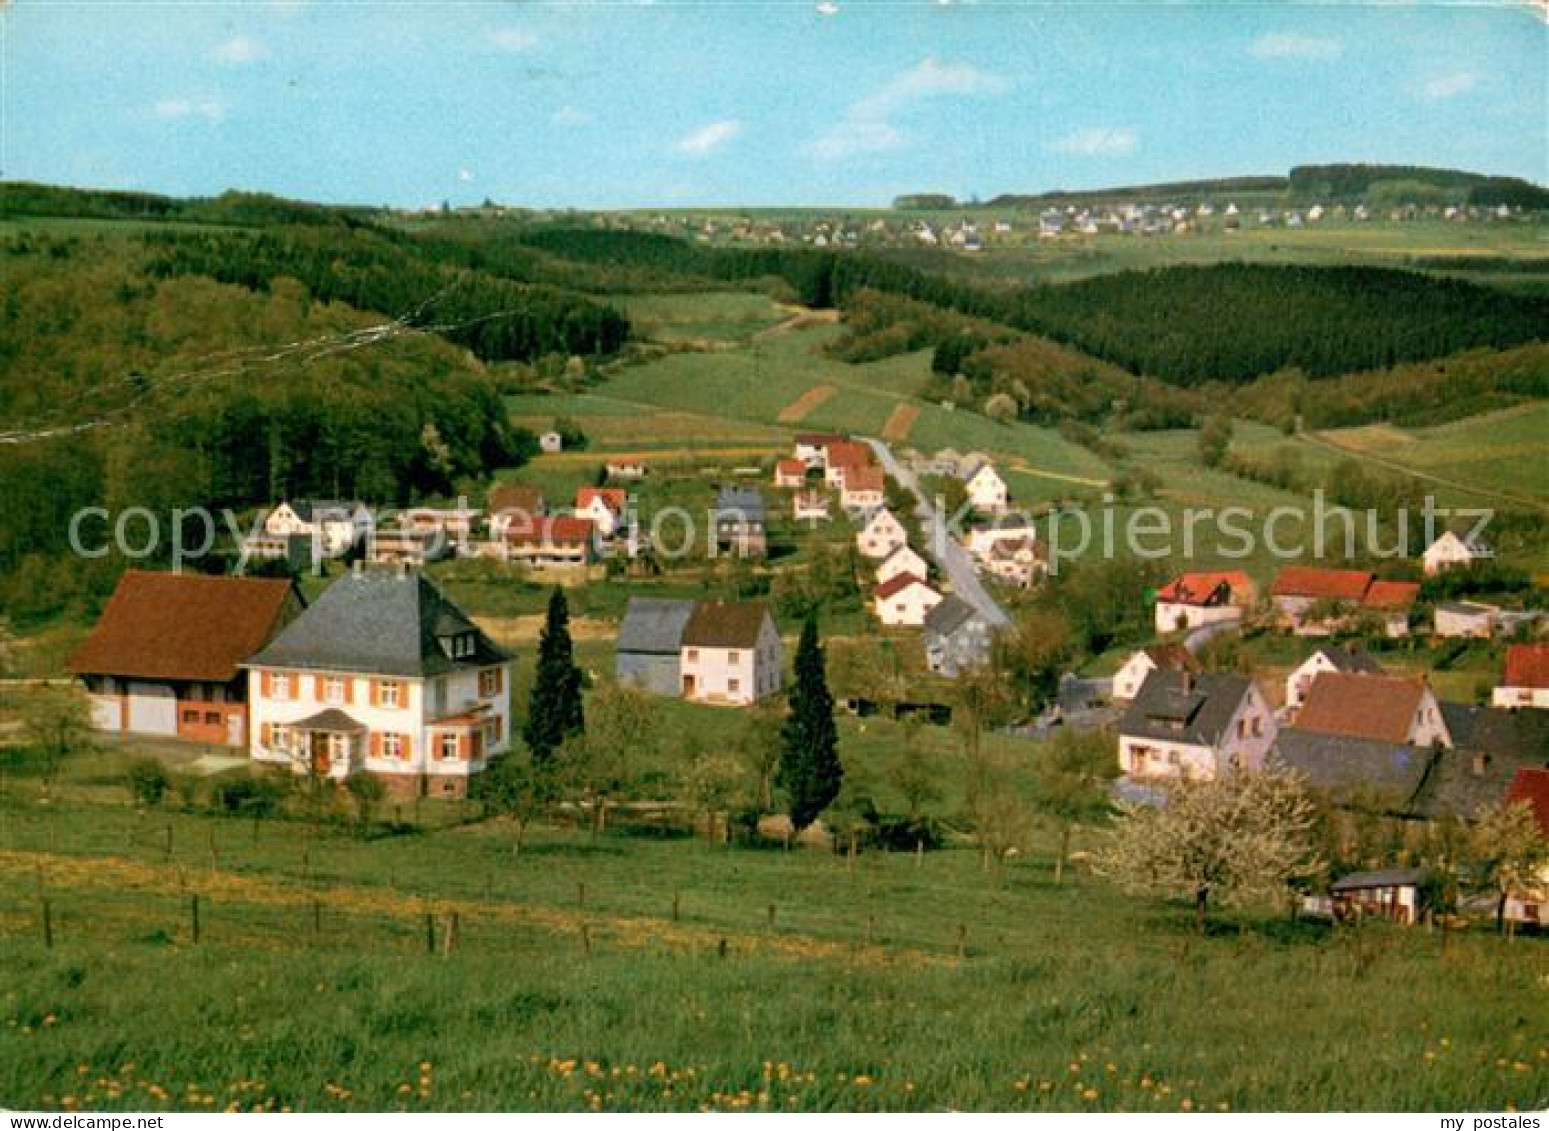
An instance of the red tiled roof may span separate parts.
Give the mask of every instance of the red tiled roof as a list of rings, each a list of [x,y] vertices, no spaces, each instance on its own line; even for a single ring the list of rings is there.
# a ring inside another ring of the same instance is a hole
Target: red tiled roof
[[[594,524],[592,520],[568,516],[536,517],[532,521],[515,523],[508,531],[506,537],[508,543],[520,545],[577,545],[592,541]]]
[[[1365,673],[1322,672],[1315,677],[1307,693],[1305,702],[1295,720],[1295,727],[1300,730],[1397,743],[1404,743],[1410,734],[1415,715],[1426,688],[1422,680]]]
[[[1180,575],[1158,591],[1157,599],[1166,602],[1198,605],[1207,602],[1224,583],[1232,594],[1251,587],[1251,582],[1243,571],[1218,571],[1214,572],[1191,572]]]
[[[868,492],[880,492],[884,490],[885,482],[882,468],[868,466],[850,466],[845,469],[843,480],[844,489],[849,493]]]
[[[1525,801],[1531,808],[1543,835],[1549,839],[1549,769],[1519,768],[1506,793],[1505,802],[1508,806]]]
[[[1517,644],[1509,646],[1506,657],[1503,686],[1531,688],[1549,688],[1549,644]]]
[[[864,467],[872,464],[872,453],[870,448],[863,444],[849,441],[836,441],[828,445],[825,450],[825,457],[829,467]]]
[[[594,499],[600,500],[608,510],[619,515],[625,510],[627,503],[627,491],[617,488],[580,487],[576,492],[574,508],[578,511],[587,509]]]
[[[803,446],[817,447],[821,448],[833,443],[843,442],[847,439],[843,435],[834,433],[806,432],[800,432],[795,435],[795,442]]]
[[[931,588],[925,580],[912,573],[906,572],[897,575],[876,587],[875,596],[882,599],[887,599],[912,585],[924,585],[927,589]]]
[[[1272,588],[1272,595],[1356,601],[1362,600],[1372,583],[1372,575],[1369,571],[1351,570],[1337,570],[1303,566],[1285,566],[1279,571]]]
[[[799,477],[805,476],[807,466],[805,462],[797,459],[782,459],[777,462],[776,471],[778,475],[793,475]]]
[[[1408,608],[1414,604],[1418,596],[1420,587],[1418,583],[1397,581],[1374,580],[1366,593],[1363,604],[1372,608]]]
[[[70,658],[67,666],[74,673],[138,678],[225,682],[235,678],[240,663],[263,647],[280,627],[294,588],[289,580],[198,575],[130,570],[123,574],[92,632]]]

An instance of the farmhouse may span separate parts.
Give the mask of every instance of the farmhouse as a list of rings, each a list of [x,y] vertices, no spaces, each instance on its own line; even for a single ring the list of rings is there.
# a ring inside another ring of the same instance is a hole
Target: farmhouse
[[[590,520],[594,525],[599,536],[603,538],[612,538],[625,523],[628,503],[627,493],[621,488],[583,487],[577,489],[574,501],[574,513],[577,518]]]
[[[623,482],[637,482],[645,479],[649,472],[648,466],[641,460],[629,458],[620,458],[608,461],[605,465],[605,473],[608,480]]]
[[[511,659],[429,580],[414,571],[355,571],[333,583],[311,606],[246,663],[253,717],[250,751],[255,761],[285,766],[298,775],[318,774],[342,781],[360,772],[378,775],[397,796],[466,794],[468,780],[509,745]]]
[[[1413,808],[1418,816],[1432,818],[1451,816],[1473,821],[1501,799],[1518,769],[1549,769],[1549,713],[1443,702],[1440,707],[1454,746],[1451,750],[1433,751],[1433,764]]]
[[[266,515],[261,532],[244,539],[243,548],[250,556],[264,558],[290,557],[290,544],[297,541],[306,542],[308,556],[331,558],[341,556],[357,543],[373,522],[370,512],[360,501],[322,500],[292,500],[282,502]]]
[[[904,545],[897,548],[877,566],[876,579],[879,584],[884,583],[902,574],[909,574],[921,578],[929,578],[929,567],[925,560],[909,546]]]
[[[1272,587],[1271,594],[1278,619],[1298,635],[1327,635],[1349,626],[1362,614],[1377,618],[1388,637],[1408,635],[1408,616],[1418,594],[1418,585],[1414,583],[1376,580],[1369,571],[1323,569],[1318,567],[1286,566],[1281,569]]]
[[[948,595],[926,614],[923,627],[926,662],[929,670],[943,676],[955,677],[965,670],[981,666],[990,659],[994,631],[983,616],[969,604],[954,595]]]
[[[520,484],[506,483],[492,488],[488,496],[489,517],[488,528],[492,538],[500,539],[512,525],[526,524],[546,513],[546,503],[542,492],[536,488]]]
[[[845,510],[854,513],[866,512],[885,505],[885,477],[881,468],[873,466],[850,468],[844,476],[841,486],[840,503]]]
[[[774,484],[777,488],[790,489],[797,489],[804,486],[807,468],[807,464],[799,459],[778,460],[775,467]]]
[[[128,570],[120,578],[95,627],[67,661],[67,668],[84,682],[90,700],[92,725],[102,731],[184,739],[237,747],[247,745],[248,695],[240,665],[304,608],[299,595],[289,580],[225,577]]]
[[[1193,655],[1181,643],[1158,644],[1137,650],[1123,664],[1113,678],[1111,697],[1116,704],[1126,704],[1132,702],[1149,674],[1156,670],[1198,673],[1200,668]]]
[[[874,591],[874,611],[883,625],[919,627],[923,625],[928,612],[943,600],[943,595],[920,577],[908,573],[898,575],[876,587]]]
[[[557,431],[551,430],[539,434],[539,449],[544,453],[558,453],[562,451],[564,446],[563,436]]]
[[[845,442],[846,438],[838,434],[809,432],[805,432],[795,435],[794,456],[809,468],[824,467],[826,462],[826,449],[832,444]]]
[[[842,487],[846,476],[852,469],[867,468],[873,466],[872,450],[864,444],[850,441],[833,441],[824,448],[824,468],[826,485],[833,487]]]
[[[1233,769],[1258,770],[1276,737],[1276,725],[1270,707],[1251,680],[1234,674],[1156,671],[1149,674],[1119,724],[1119,759],[1121,771],[1132,778],[1186,777],[1208,779]]]
[[[1433,635],[1445,638],[1489,638],[1494,634],[1500,610],[1498,606],[1466,601],[1437,603],[1433,613]]]
[[[1334,916],[1339,919],[1355,916],[1377,916],[1407,925],[1415,925],[1425,907],[1432,878],[1426,869],[1409,868],[1353,873],[1335,881],[1331,887]]]
[[[907,534],[901,522],[887,508],[881,508],[873,513],[857,536],[857,547],[860,554],[870,559],[884,559],[897,549],[907,544]]]
[[[981,559],[990,575],[1003,583],[1021,588],[1027,588],[1047,570],[1047,560],[1045,551],[1035,539],[1029,537],[1018,540],[996,540]]]
[[[1417,794],[1425,780],[1435,754],[1404,743],[1283,728],[1278,733],[1274,750],[1277,758],[1289,768],[1303,775],[1309,788],[1336,805],[1401,817],[1409,816]]]
[[[522,524],[513,523],[506,531],[504,537],[504,557],[508,562],[535,570],[584,567],[595,561],[597,550],[597,537],[595,525],[590,519],[562,515],[536,517]]]
[[[987,460],[976,465],[970,465],[965,476],[965,487],[968,498],[975,510],[985,513],[996,514],[1007,510],[1009,498],[1007,484]]]
[[[1318,673],[1311,682],[1295,719],[1296,729],[1317,733],[1334,734],[1429,748],[1434,742],[1449,748],[1453,743],[1435,695],[1425,680],[1355,671]]]
[[[1175,578],[1157,592],[1154,614],[1155,630],[1161,635],[1225,621],[1240,621],[1245,608],[1253,604],[1255,593],[1251,580],[1241,571],[1185,573]]]
[[[714,506],[713,519],[716,554],[734,552],[743,557],[761,557],[767,552],[766,513],[763,496],[757,489],[736,487],[721,487]]]
[[[1448,570],[1468,567],[1491,558],[1494,553],[1470,531],[1446,530],[1422,552],[1422,566],[1425,576],[1433,576]]]
[[[986,559],[994,546],[1001,542],[1037,541],[1037,527],[1030,522],[1007,517],[989,524],[976,524],[966,530],[961,540],[964,547],[970,554],[982,561]]]
[[[779,692],[783,677],[783,647],[775,622],[763,602],[698,602],[684,627],[681,648],[681,693],[684,698],[705,703],[746,706]]]
[[[681,666],[684,631],[694,610],[694,601],[631,597],[619,631],[616,647],[616,678],[620,684],[630,684],[657,695],[676,696],[682,691]]]
[[[1495,706],[1513,708],[1522,707],[1549,708],[1549,644],[1515,644],[1508,647],[1502,680],[1492,693],[1492,702]]]
[[[446,556],[449,550],[449,542],[444,534],[434,529],[374,529],[368,538],[365,559],[372,564],[417,567]]]
[[[1371,674],[1383,674],[1383,668],[1369,654],[1339,647],[1325,647],[1315,651],[1287,676],[1285,687],[1285,707],[1294,711],[1304,703],[1307,691],[1316,676],[1324,673],[1347,672]]]

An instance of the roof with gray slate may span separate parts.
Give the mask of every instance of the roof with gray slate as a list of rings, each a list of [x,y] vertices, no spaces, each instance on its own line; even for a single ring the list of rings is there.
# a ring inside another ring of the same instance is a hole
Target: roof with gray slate
[[[1400,868],[1354,873],[1345,876],[1335,881],[1330,887],[1333,892],[1340,892],[1425,884],[1431,879],[1431,873],[1425,868]]]
[[[1330,793],[1336,801],[1380,803],[1391,812],[1405,812],[1421,786],[1432,759],[1432,752],[1407,745],[1285,728],[1278,733],[1274,750],[1283,764],[1303,774],[1312,788]]]
[[[414,677],[432,676],[455,670],[485,666],[510,659],[450,599],[421,574],[393,569],[352,572],[337,580],[267,646],[251,658],[246,666],[296,668]],[[471,655],[454,659],[443,639],[472,632],[475,646]]]
[[[1387,674],[1381,665],[1368,653],[1335,646],[1326,646],[1316,650],[1313,655],[1322,654],[1337,672],[1344,673],[1375,674]]]
[[[631,597],[618,634],[616,650],[621,653],[664,655],[677,655],[681,646],[685,628],[694,611],[695,601]]]
[[[924,628],[926,632],[942,636],[951,636],[978,615],[975,609],[966,602],[954,595],[948,595],[925,615]]]
[[[1455,816],[1473,820],[1483,810],[1500,803],[1519,768],[1549,768],[1549,711],[1510,709],[1441,702],[1442,715],[1454,742],[1454,748],[1440,754],[1414,805],[1415,813],[1426,817]]]
[[[1194,674],[1156,670],[1150,672],[1120,723],[1119,732],[1122,736],[1214,746],[1223,735],[1235,712],[1252,687],[1250,679],[1230,673]]]
[[[341,521],[348,519],[352,521],[357,512],[363,510],[363,503],[357,500],[297,499],[288,501],[288,505],[302,522],[312,522],[315,513],[326,519]]]
[[[715,504],[715,511],[720,512],[736,512],[727,516],[749,521],[764,522],[766,511],[763,495],[757,490],[751,488],[733,487],[720,487]]]

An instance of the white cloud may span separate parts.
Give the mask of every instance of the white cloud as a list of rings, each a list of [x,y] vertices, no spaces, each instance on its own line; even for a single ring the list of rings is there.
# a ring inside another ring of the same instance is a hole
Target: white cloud
[[[211,58],[218,62],[235,65],[243,65],[259,61],[268,56],[268,51],[262,43],[248,36],[235,36],[214,47],[210,54]]]
[[[732,140],[742,131],[742,124],[734,120],[723,120],[710,123],[690,133],[674,144],[673,149],[680,154],[697,157],[705,156]]]
[[[570,105],[566,105],[557,109],[551,117],[551,121],[556,125],[567,127],[577,127],[589,124],[596,120],[596,115],[592,113]]]
[[[155,117],[166,120],[176,120],[192,118],[202,118],[212,123],[221,121],[225,117],[226,108],[224,103],[217,99],[210,98],[202,99],[166,98],[158,101],[152,106],[151,111]]]
[[[539,40],[536,34],[524,29],[509,27],[493,29],[489,34],[489,42],[498,50],[515,53],[530,50],[538,44]]]
[[[1476,72],[1464,71],[1436,78],[1424,84],[1420,91],[1421,97],[1429,101],[1440,101],[1454,98],[1475,88],[1479,81],[1479,76]]]
[[[472,183],[476,178],[475,173],[467,168],[460,168],[458,175],[459,181],[463,183]]]
[[[1327,60],[1339,57],[1343,51],[1343,45],[1339,39],[1292,33],[1273,33],[1261,36],[1250,45],[1248,54],[1261,59],[1285,59]]]
[[[956,97],[997,94],[1008,86],[1003,79],[966,63],[942,63],[931,56],[897,75],[877,91],[853,103],[842,117],[807,147],[807,152],[823,160],[838,160],[856,154],[903,148],[908,142],[907,135],[889,119],[928,99],[946,96]]]
[[[1134,152],[1138,144],[1137,134],[1132,129],[1111,127],[1097,127],[1079,130],[1056,142],[1050,144],[1049,148],[1057,152],[1083,156],[1120,156]]]

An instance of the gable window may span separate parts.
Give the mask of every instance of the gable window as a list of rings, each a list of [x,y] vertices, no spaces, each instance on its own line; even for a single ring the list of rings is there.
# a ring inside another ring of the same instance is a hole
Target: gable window
[[[697,648],[691,648],[687,650],[687,661],[691,663],[697,663],[699,658],[699,653]]]
[[[740,663],[740,651],[733,650],[728,653],[728,663],[729,663],[734,665]]]

